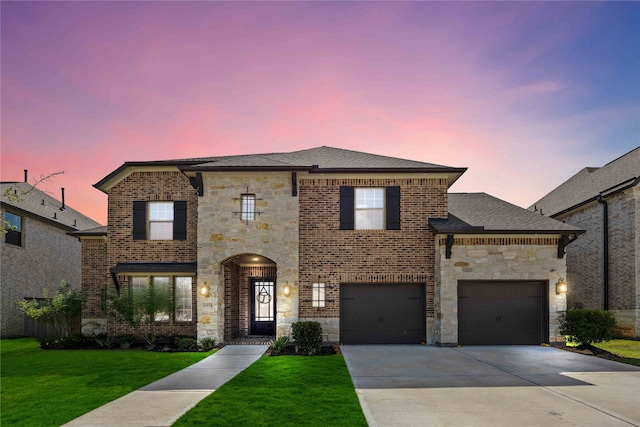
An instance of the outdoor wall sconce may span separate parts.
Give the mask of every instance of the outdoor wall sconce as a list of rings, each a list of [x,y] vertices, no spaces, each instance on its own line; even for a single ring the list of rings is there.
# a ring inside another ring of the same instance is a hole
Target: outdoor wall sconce
[[[560,278],[556,284],[556,294],[560,295],[561,294],[566,294],[568,290],[568,285],[565,279],[564,278]]]
[[[291,294],[291,288],[287,281],[284,286],[283,288],[283,292],[286,297],[289,297]]]
[[[210,293],[210,289],[206,281],[201,285],[200,290],[200,295],[204,297],[209,297]]]

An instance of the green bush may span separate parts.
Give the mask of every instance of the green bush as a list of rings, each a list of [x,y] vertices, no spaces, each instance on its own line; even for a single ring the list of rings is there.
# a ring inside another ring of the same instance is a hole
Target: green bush
[[[322,331],[322,327],[319,322],[311,321],[305,321],[301,322],[294,322],[292,325],[292,335],[294,342],[296,353],[309,355],[313,355],[319,352],[323,341]]]
[[[177,337],[175,340],[175,344],[178,349],[185,350],[192,350],[197,348],[198,344],[197,339],[190,337]]]
[[[72,335],[72,327],[81,314],[82,309],[83,297],[81,291],[71,288],[66,281],[62,280],[52,297],[47,289],[42,290],[46,301],[30,300],[32,301],[21,300],[17,301],[18,308],[27,316],[51,325],[55,331],[56,338],[63,338]]]
[[[201,339],[200,344],[203,350],[208,351],[212,349],[216,346],[216,342],[214,338],[210,337],[206,337]]]
[[[604,341],[610,341],[613,337],[613,329],[615,328],[616,322],[612,312],[604,310],[581,310],[570,310],[560,313],[559,319],[560,323],[560,334],[567,336],[568,342],[575,343],[579,343],[584,346],[587,346]]]

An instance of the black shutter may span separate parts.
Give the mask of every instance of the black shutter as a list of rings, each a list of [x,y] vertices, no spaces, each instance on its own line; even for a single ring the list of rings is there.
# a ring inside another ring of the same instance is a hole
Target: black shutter
[[[186,240],[187,226],[187,201],[174,201],[174,211],[173,234],[173,240]]]
[[[354,186],[340,186],[340,230],[354,230]]]
[[[386,187],[386,230],[400,230],[400,186],[392,186],[390,187]]]
[[[146,240],[146,201],[133,201],[133,240]]]

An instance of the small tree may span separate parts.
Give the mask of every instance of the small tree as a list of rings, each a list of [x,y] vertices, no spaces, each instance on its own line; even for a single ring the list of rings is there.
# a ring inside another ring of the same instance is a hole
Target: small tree
[[[125,323],[134,330],[137,334],[143,338],[149,347],[154,346],[156,339],[156,329],[158,321],[168,320],[169,313],[173,310],[173,301],[169,292],[164,289],[158,289],[153,286],[149,277],[146,285],[143,290],[134,290],[131,286],[123,292],[112,291],[107,294],[107,312],[119,322]]]
[[[560,334],[567,336],[568,342],[575,343],[579,343],[583,346],[590,346],[594,343],[598,343],[604,341],[608,341],[613,338],[613,330],[616,324],[615,318],[610,311],[602,310],[581,310],[570,310],[560,313],[559,317],[560,325]]]
[[[62,338],[71,335],[73,322],[77,320],[81,313],[83,299],[81,291],[75,289],[71,289],[67,282],[63,280],[52,297],[47,289],[42,290],[47,301],[30,300],[17,300],[18,307],[25,315],[39,321],[52,325],[57,338]]]

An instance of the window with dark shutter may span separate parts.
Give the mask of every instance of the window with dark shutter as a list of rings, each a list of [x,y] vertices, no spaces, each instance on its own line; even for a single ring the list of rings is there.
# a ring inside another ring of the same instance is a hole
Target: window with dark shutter
[[[340,230],[354,230],[354,186],[341,186],[340,189]]]
[[[386,230],[400,230],[400,186],[392,186],[390,187],[386,187]]]
[[[133,240],[146,240],[146,209],[147,201],[133,201]]]
[[[187,201],[174,201],[174,212],[173,235],[173,240],[186,240],[187,228]]]

